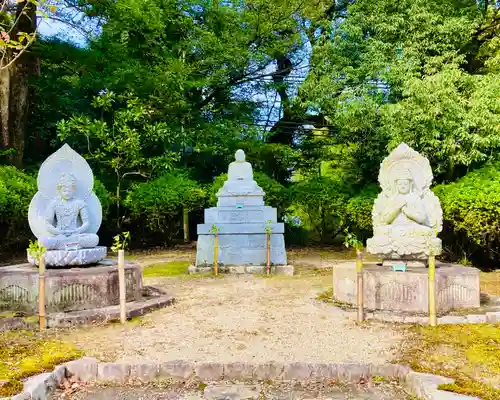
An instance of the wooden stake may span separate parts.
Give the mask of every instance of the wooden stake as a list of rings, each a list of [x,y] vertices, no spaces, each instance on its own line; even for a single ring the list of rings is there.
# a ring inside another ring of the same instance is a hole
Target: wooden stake
[[[184,239],[184,243],[189,243],[189,236],[190,238],[189,229],[189,213],[188,209],[184,208],[183,211],[183,229]]]
[[[364,297],[363,288],[363,269],[362,252],[359,250],[357,250],[356,264],[357,278],[357,303],[358,307],[357,318],[358,322],[362,322],[364,319],[363,301]]]
[[[45,274],[46,270],[45,263],[45,256],[42,254],[39,259],[39,325],[41,330],[46,329],[46,324],[45,303]]]
[[[126,322],[126,293],[125,270],[125,250],[118,250],[118,269],[119,287],[120,309],[120,322],[125,325]]]
[[[218,274],[218,254],[219,240],[218,233],[215,233],[214,242],[214,273],[216,277]]]
[[[429,272],[428,281],[428,291],[429,313],[429,322],[430,326],[437,326],[436,297],[436,291],[435,268],[435,256],[430,255],[428,265]]]
[[[270,234],[268,233],[266,234],[267,252],[267,275],[270,275],[271,253],[270,250],[271,246],[270,239]]]

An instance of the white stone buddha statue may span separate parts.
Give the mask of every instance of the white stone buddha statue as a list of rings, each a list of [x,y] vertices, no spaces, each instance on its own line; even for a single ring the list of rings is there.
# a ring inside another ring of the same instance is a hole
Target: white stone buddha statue
[[[243,150],[240,149],[235,152],[235,160],[229,164],[228,171],[228,177],[220,191],[219,190],[218,195],[227,195],[231,196],[238,195],[258,195],[262,196],[265,194],[255,181],[253,177],[253,172],[251,164],[245,160],[245,154]]]
[[[367,249],[369,253],[381,256],[386,260],[422,260],[427,258],[430,254],[437,255],[441,254],[441,240],[436,236],[442,227],[442,213],[439,201],[429,188],[432,181],[432,173],[428,160],[423,157],[403,143],[388,156],[382,164],[379,177],[382,189],[374,204],[373,211],[373,238],[367,240]]]
[[[231,181],[238,180],[242,180],[253,181],[253,172],[251,164],[245,160],[245,154],[243,150],[240,149],[235,152],[235,161],[229,164],[228,173],[228,180]]]
[[[89,225],[89,217],[87,205],[85,201],[74,197],[76,189],[76,181],[73,175],[69,173],[63,173],[58,180],[57,187],[58,197],[52,200],[48,205],[45,216],[46,230],[54,236],[41,236],[39,239],[40,243],[48,250],[59,249],[65,249],[65,246],[70,243],[75,244],[81,248],[91,248],[97,246],[99,239],[97,235],[92,233],[88,233]],[[52,225],[55,218],[56,224]]]

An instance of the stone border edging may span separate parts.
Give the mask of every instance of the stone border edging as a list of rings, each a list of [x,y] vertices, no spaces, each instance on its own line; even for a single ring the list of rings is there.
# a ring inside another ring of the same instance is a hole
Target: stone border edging
[[[110,306],[85,310],[68,312],[52,313],[47,315],[47,328],[56,328],[71,327],[79,325],[90,325],[96,323],[104,323],[120,319],[120,309],[118,305]],[[132,318],[140,316],[154,310],[166,307],[175,303],[175,297],[168,295],[164,295],[145,300],[135,301],[126,303],[126,314],[127,318]],[[0,332],[9,330],[20,329],[24,329],[33,330],[38,329],[38,324],[25,321],[23,317],[10,317],[8,318],[0,318]]]
[[[438,385],[454,383],[453,379],[435,375],[415,372],[407,366],[395,364],[372,365],[351,363],[333,364],[315,364],[299,362],[289,363],[270,362],[258,364],[241,362],[225,363],[195,363],[181,360],[161,363],[101,363],[96,358],[86,357],[57,366],[52,373],[42,373],[25,380],[23,393],[13,396],[10,400],[47,400],[56,389],[69,376],[84,382],[112,381],[118,383],[125,383],[130,377],[146,382],[162,378],[184,380],[197,380],[203,382],[211,382],[224,380],[257,381],[273,380],[294,381],[304,381],[317,378],[335,379],[346,382],[356,382],[376,376],[404,381],[413,394],[425,400],[481,400],[476,397],[465,396],[450,392],[438,390]]]
[[[438,325],[455,324],[478,324],[489,323],[491,324],[500,323],[500,311],[494,311],[492,312],[487,312],[484,314],[469,314],[461,316],[457,315],[446,315],[438,318]],[[372,312],[365,312],[365,320],[374,320],[384,322],[403,323],[408,324],[429,325],[429,317],[423,316],[399,315],[394,313],[379,311]]]

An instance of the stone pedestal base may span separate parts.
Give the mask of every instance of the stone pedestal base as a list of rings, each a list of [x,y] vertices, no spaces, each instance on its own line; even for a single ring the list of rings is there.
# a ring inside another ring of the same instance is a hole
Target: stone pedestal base
[[[424,313],[428,313],[428,269],[420,267],[408,267],[406,272],[395,272],[390,268],[375,264],[365,264],[364,271],[364,307],[369,310],[379,310]],[[451,264],[444,264],[438,263],[436,270],[436,284],[437,312],[445,312],[453,309],[470,308],[476,308],[480,306],[480,271],[475,268]],[[335,300],[356,305],[356,273],[355,262],[350,262],[335,265],[333,269],[333,288]]]
[[[51,250],[45,252],[45,262],[47,267],[55,266],[59,267],[72,266],[97,264],[97,263],[105,258],[107,254],[107,249],[104,245],[92,248],[87,248],[76,250]],[[28,254],[28,262],[32,265],[38,265],[39,260],[36,260]]]
[[[219,272],[223,273],[238,274],[267,274],[267,266],[245,265],[233,265],[229,266],[221,265],[218,268]],[[291,265],[278,265],[276,266],[271,266],[271,274],[287,276],[294,276],[294,267]],[[205,273],[213,272],[213,266],[207,266],[207,267],[191,265],[188,269],[188,274]]]
[[[46,271],[45,282],[45,301],[47,313],[84,310],[115,305],[119,305],[119,289],[118,270],[116,261],[110,260],[104,260],[99,266],[84,268],[78,268],[50,269]],[[36,314],[38,307],[39,279],[38,268],[28,264],[15,265],[0,268],[0,310],[21,311],[31,314]],[[126,302],[141,300],[142,288],[142,269],[140,265],[126,261],[125,269],[126,289]]]

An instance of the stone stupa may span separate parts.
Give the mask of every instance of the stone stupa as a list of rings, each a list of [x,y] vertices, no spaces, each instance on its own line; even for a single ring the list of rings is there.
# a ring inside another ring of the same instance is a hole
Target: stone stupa
[[[272,272],[278,274],[293,275],[293,267],[286,264],[286,254],[284,238],[284,223],[277,223],[277,210],[264,204],[264,192],[254,180],[251,164],[245,161],[245,154],[242,150],[238,150],[235,155],[236,160],[229,165],[228,178],[217,194],[218,199],[217,207],[206,209],[204,213],[206,223],[198,225],[197,230],[198,236],[196,260],[196,264],[188,268],[190,273],[208,272],[212,270],[214,265],[214,236],[213,227],[217,227],[219,238],[218,263],[220,271],[235,273],[265,273],[267,261],[266,229],[270,229],[271,233],[270,256]]]

